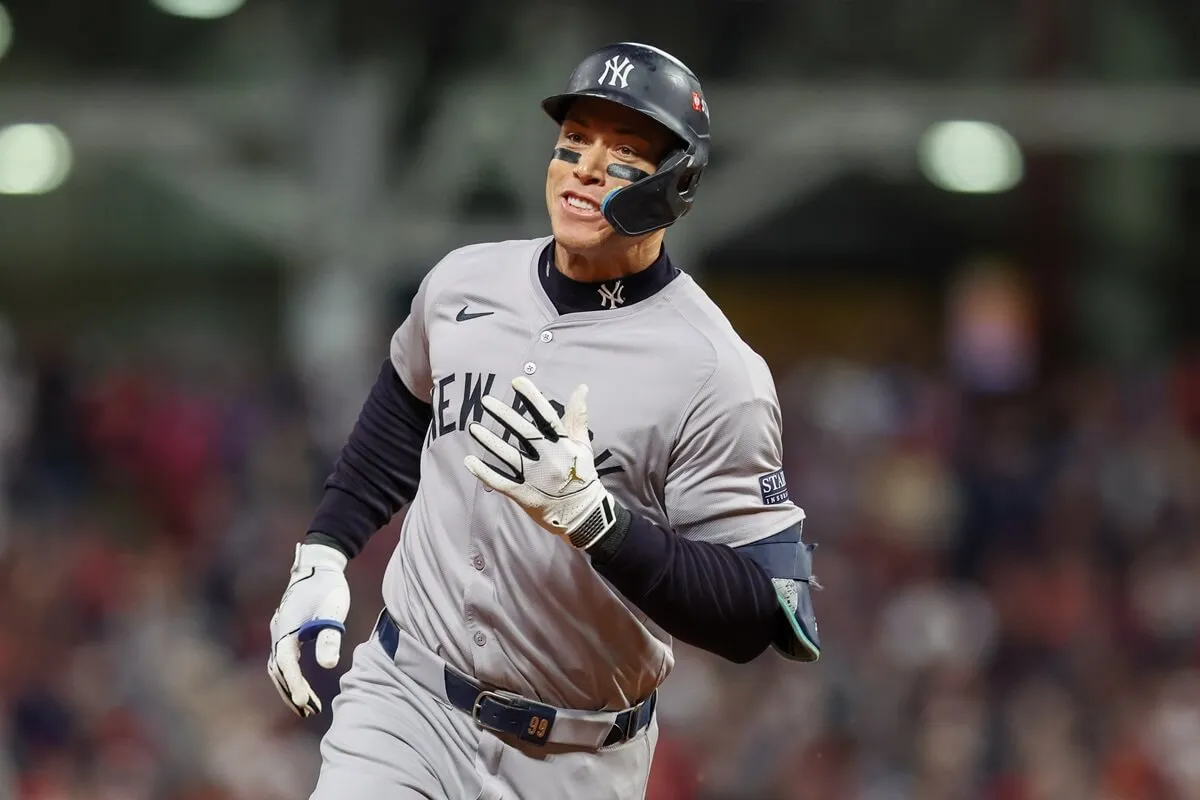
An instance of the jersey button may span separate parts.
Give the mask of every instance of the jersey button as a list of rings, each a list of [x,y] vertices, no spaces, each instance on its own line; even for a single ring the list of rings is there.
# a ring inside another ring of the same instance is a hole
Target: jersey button
[[[481,571],[485,568],[485,561],[482,556],[477,554],[472,558],[472,564],[476,570]]]
[[[527,362],[524,366],[524,370],[525,374],[530,375],[534,374],[536,371],[536,365],[532,362]]]
[[[475,644],[481,647],[486,644],[487,638],[484,633],[480,632],[475,632],[473,639]]]
[[[544,343],[548,343],[552,341],[554,337],[552,331],[543,331],[540,336],[540,341]]]

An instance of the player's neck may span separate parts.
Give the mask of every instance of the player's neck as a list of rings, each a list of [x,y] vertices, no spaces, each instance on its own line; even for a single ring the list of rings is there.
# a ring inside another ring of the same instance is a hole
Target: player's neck
[[[640,272],[653,264],[660,254],[663,236],[653,235],[638,239],[625,247],[592,252],[566,250],[562,244],[555,243],[555,267],[571,280],[588,283],[605,282]]]

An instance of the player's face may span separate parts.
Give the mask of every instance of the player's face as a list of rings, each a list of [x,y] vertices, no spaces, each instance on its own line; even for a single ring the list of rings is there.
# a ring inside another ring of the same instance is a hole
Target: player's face
[[[657,123],[630,109],[598,98],[582,98],[574,103],[561,128],[556,146],[579,154],[578,162],[573,163],[557,158],[551,159],[547,176],[547,203],[552,230],[558,243],[570,250],[596,250],[619,236],[599,211],[601,203],[608,193],[631,182],[608,175],[609,164],[624,164],[652,174],[671,146],[673,136]]]

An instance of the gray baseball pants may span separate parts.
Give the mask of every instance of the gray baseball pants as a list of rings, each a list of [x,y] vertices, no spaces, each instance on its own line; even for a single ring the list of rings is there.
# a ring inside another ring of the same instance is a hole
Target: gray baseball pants
[[[341,680],[341,691],[332,703],[333,721],[320,746],[322,762],[318,783],[309,800],[528,800],[565,797],[574,800],[637,800],[644,798],[658,729],[656,718],[643,733],[626,742],[598,750],[572,748],[551,744],[539,746],[477,727],[469,715],[435,697],[411,676],[429,660],[414,657],[411,647],[400,646],[393,661],[374,636],[354,649],[352,665]]]

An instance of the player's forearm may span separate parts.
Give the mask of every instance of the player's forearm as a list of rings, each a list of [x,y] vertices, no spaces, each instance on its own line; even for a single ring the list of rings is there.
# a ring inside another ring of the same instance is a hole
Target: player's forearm
[[[325,493],[309,527],[310,539],[336,546],[352,558],[358,554],[372,535],[387,523],[415,494],[420,474],[420,462],[423,442],[432,414],[430,405],[411,395],[389,362],[385,361],[379,376],[364,405],[355,426],[325,483]]]
[[[776,594],[769,578],[760,566],[725,546],[688,540],[658,526],[643,517],[622,509],[622,515],[629,515],[627,526],[621,523],[589,550],[594,568],[668,633],[685,642],[738,663],[750,662],[768,647],[780,623]]]

